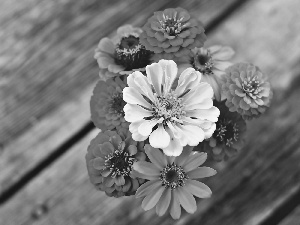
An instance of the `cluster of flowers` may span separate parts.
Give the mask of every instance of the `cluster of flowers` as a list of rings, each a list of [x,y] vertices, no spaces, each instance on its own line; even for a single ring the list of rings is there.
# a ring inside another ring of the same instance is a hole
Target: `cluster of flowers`
[[[248,63],[233,64],[229,61],[235,52],[229,47],[217,46],[203,47],[206,40],[203,25],[182,8],[172,8],[156,12],[142,28],[126,25],[119,28],[113,38],[102,38],[95,52],[95,57],[100,68],[100,79],[96,85],[90,104],[92,121],[101,131],[90,143],[86,157],[87,167],[91,182],[100,190],[111,196],[117,197],[134,195],[138,198],[143,197],[142,207],[145,211],[155,207],[159,217],[168,211],[175,220],[181,216],[181,206],[189,213],[194,213],[197,207],[194,196],[201,198],[210,197],[212,193],[209,187],[196,179],[216,175],[216,170],[201,166],[210,154],[217,161],[229,158],[243,147],[243,135],[246,129],[246,120],[260,116],[269,105],[272,94],[269,83],[258,67]]]

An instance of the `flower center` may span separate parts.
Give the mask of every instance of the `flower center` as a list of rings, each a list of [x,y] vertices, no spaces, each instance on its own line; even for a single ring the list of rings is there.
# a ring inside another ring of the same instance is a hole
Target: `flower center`
[[[177,95],[173,92],[166,94],[166,96],[157,96],[158,101],[157,101],[153,107],[154,111],[154,118],[155,116],[158,120],[159,119],[163,118],[165,123],[168,121],[178,121],[185,113],[184,109],[184,105],[181,103],[182,99],[177,97]]]
[[[213,62],[211,54],[209,50],[208,49],[206,54],[201,54],[197,53],[191,60],[191,64],[193,65],[193,68],[200,72],[204,74],[212,74]]]
[[[139,38],[138,34],[132,33],[134,34],[129,34],[121,38],[120,42],[117,45],[115,52],[115,59],[116,63],[125,67],[125,70],[130,70],[135,69],[142,68],[149,64],[150,60],[151,52],[145,49],[146,48],[139,43]]]
[[[120,175],[125,176],[129,176],[129,175],[132,170],[132,166],[135,161],[135,158],[131,157],[128,153],[123,151],[123,150],[118,149],[106,156],[105,157],[105,165],[111,172],[111,177],[113,177],[113,178]]]
[[[261,91],[260,82],[257,78],[257,76],[254,76],[252,79],[249,77],[243,81],[242,86],[243,90],[251,97],[254,99],[255,99],[257,94]]]
[[[164,33],[168,34],[170,36],[175,36],[181,32],[183,30],[184,30],[186,25],[181,22],[183,19],[183,17],[177,19],[177,14],[175,11],[175,14],[173,18],[163,14],[163,20],[159,20],[160,26],[161,24],[160,30]]]
[[[219,120],[216,124],[216,129],[213,135],[214,138],[216,138],[217,142],[221,144],[223,144],[223,143],[229,147],[233,144],[233,142],[237,141],[238,139],[239,132],[237,124],[233,122],[230,120]]]
[[[112,99],[110,104],[110,108],[112,111],[113,112],[121,116],[124,116],[124,112],[123,109],[126,104],[127,103],[123,100],[123,96],[122,93],[117,93],[112,96]]]
[[[164,188],[169,188],[174,189],[180,186],[181,188],[184,184],[185,186],[185,182],[188,178],[188,177],[181,166],[178,166],[173,163],[171,165],[167,165],[160,173],[160,179],[162,182],[162,186],[166,187]]]

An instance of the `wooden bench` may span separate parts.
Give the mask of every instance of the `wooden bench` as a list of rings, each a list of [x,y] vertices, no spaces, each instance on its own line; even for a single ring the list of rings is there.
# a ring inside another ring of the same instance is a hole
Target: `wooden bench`
[[[148,1],[144,0],[128,0],[124,1],[110,0],[84,0],[80,1],[64,0],[51,1],[47,0],[1,0],[0,5],[0,156],[0,225],[31,224],[121,224],[154,224],[269,225],[300,225],[300,219],[300,131],[300,21],[300,2],[296,0],[191,0],[187,1],[173,0]],[[112,35],[119,26],[128,23],[141,26],[154,11],[177,6],[185,8],[198,17],[205,25],[208,37],[207,46],[214,44],[230,45],[236,52],[234,62],[247,61],[256,64],[269,76],[274,92],[274,98],[270,109],[260,118],[248,124],[247,139],[246,146],[236,158],[220,163],[207,162],[218,170],[218,174],[205,182],[211,187],[213,193],[212,198],[198,201],[198,210],[194,215],[184,214],[179,221],[174,221],[168,216],[157,217],[154,211],[145,212],[140,208],[141,201],[133,197],[109,198],[104,194],[95,190],[88,179],[84,157],[89,142],[98,132],[90,122],[89,101],[93,88],[98,77],[98,67],[93,57],[93,51],[101,38]]]

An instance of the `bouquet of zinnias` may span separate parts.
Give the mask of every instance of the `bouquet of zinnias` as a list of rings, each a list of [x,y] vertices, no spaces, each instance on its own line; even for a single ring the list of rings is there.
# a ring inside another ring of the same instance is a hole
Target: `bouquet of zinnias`
[[[143,198],[142,207],[145,211],[155,207],[159,217],[168,211],[175,220],[181,216],[181,206],[189,213],[194,213],[197,208],[194,196],[207,199],[212,193],[209,187],[197,179],[215,175],[216,171],[212,168],[200,166],[206,161],[208,154],[217,161],[226,160],[237,153],[243,146],[243,135],[246,129],[245,121],[261,115],[270,104],[272,93],[268,82],[258,67],[248,63],[233,64],[229,61],[235,52],[229,47],[217,46],[203,47],[206,37],[202,23],[198,21],[182,8],[173,8],[155,12],[142,28],[125,25],[119,28],[113,38],[102,38],[94,53],[100,69],[100,79],[96,85],[90,103],[92,121],[101,131],[90,143],[86,157],[87,168],[91,181],[97,189],[103,191],[109,196],[117,197],[134,195],[138,198]]]

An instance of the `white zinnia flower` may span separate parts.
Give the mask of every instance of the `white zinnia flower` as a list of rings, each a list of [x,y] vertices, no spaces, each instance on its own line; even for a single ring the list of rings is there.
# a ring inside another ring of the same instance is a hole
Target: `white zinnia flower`
[[[146,67],[147,78],[142,73],[137,71],[129,75],[127,81],[129,87],[125,87],[123,91],[123,100],[128,103],[124,106],[125,120],[131,123],[129,129],[132,134],[132,138],[136,141],[141,141],[146,140],[149,136],[149,142],[152,147],[162,149],[167,156],[177,156],[181,154],[184,145],[195,146],[205,139],[211,137],[216,127],[215,123],[218,120],[219,112],[218,108],[214,107],[212,99],[214,94],[212,88],[208,83],[200,82],[201,78],[201,73],[192,68],[185,69],[179,77],[177,87],[171,88],[177,76],[178,69],[176,63],[171,60],[160,60],[158,63],[154,63]]]

